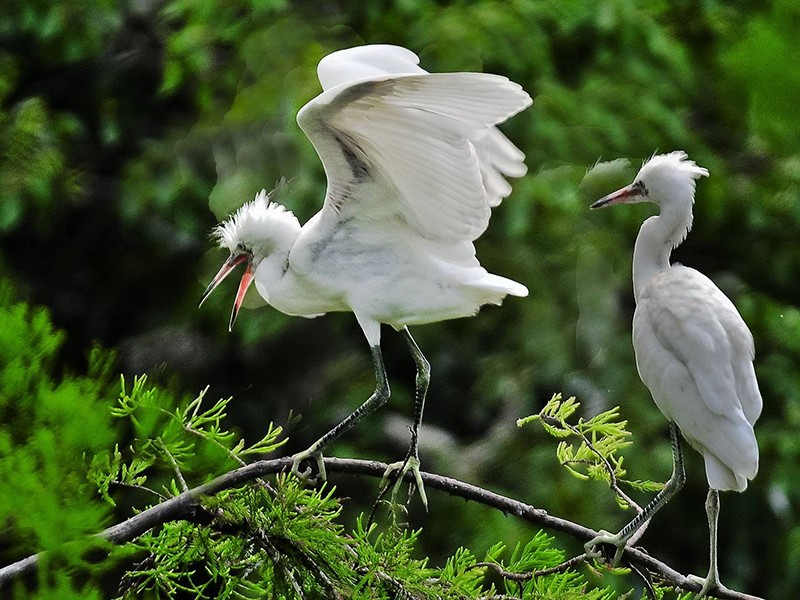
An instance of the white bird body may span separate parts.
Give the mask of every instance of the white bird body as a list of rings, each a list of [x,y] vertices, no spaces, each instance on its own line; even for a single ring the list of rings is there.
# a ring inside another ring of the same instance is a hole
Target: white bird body
[[[670,262],[671,251],[683,241],[691,227],[696,178],[708,175],[708,171],[698,166],[680,151],[652,157],[640,170],[633,183],[595,202],[592,208],[616,204],[651,201],[659,205],[661,214],[649,218],[643,223],[635,244],[633,264],[633,283],[636,306],[633,321],[633,341],[638,371],[658,407],[671,423],[673,451],[673,473],[666,485],[643,511],[615,535],[603,532],[586,544],[587,552],[596,556],[596,546],[605,543],[617,545],[616,561],[632,535],[681,488],[684,481],[683,461],[675,425],[683,436],[704,458],[709,491],[706,507],[709,520],[711,556],[708,577],[696,580],[701,584],[700,597],[718,585],[716,543],[719,490],[744,491],[758,471],[759,454],[753,427],[761,412],[762,402],[753,365],[755,352],[753,337],[734,305],[710,279],[696,270]]]
[[[652,277],[644,286],[638,299],[633,321],[633,338],[638,371],[662,413],[677,424],[688,443],[704,457],[709,486],[719,490],[743,491],[758,471],[758,450],[753,425],[760,414],[761,400],[753,367],[754,347],[752,336],[733,304],[710,279],[693,269],[678,264]]]
[[[372,349],[379,383],[375,394],[382,403],[389,394],[379,350],[381,322],[403,331],[418,367],[417,410],[412,449],[416,456],[416,429],[427,382],[418,378],[428,365],[405,327],[475,314],[484,303],[499,304],[506,295],[527,296],[528,290],[521,284],[487,272],[478,261],[473,243],[487,228],[491,212],[512,189],[505,178],[525,174],[524,155],[495,126],[531,104],[530,96],[518,85],[501,76],[481,73],[426,73],[413,52],[393,45],[363,46],[336,52],[322,59],[317,70],[324,91],[301,108],[296,119],[313,144],[323,164],[328,182],[323,208],[302,227],[293,215],[262,192],[214,231],[219,243],[232,254],[205,292],[204,298],[240,263],[248,264],[234,304],[231,326],[248,285],[254,278],[258,292],[275,308],[287,314],[311,317],[335,311],[353,311]],[[314,455],[335,435],[333,430],[303,456]],[[345,420],[348,428],[364,412],[363,407]]]
[[[494,125],[530,104],[530,98],[519,86],[500,76],[478,73],[427,73],[416,65],[418,58],[406,49],[383,45],[355,48],[330,54],[319,63],[319,75],[325,91],[298,111],[298,121],[321,157],[329,182],[323,209],[302,227],[294,216],[261,193],[215,231],[220,243],[234,253],[243,248],[251,253],[257,290],[274,307],[290,315],[313,316],[335,311],[354,311],[371,345],[379,344],[379,323],[386,323],[396,328],[472,315],[485,303],[499,304],[505,295],[527,296],[525,286],[489,273],[478,263],[473,242],[486,228],[492,210],[511,189],[504,177],[525,173],[524,156]]]
[[[275,308],[290,315],[313,316],[339,311],[353,311],[359,319],[388,324],[395,328],[472,315],[485,303],[498,304],[507,293],[525,294],[525,288],[510,280],[487,273],[479,264],[471,242],[451,245],[410,235],[401,218],[366,223],[357,219],[342,221],[336,212],[323,210],[308,222],[298,233],[287,252],[272,251],[255,269],[255,282],[259,293]],[[369,339],[372,345],[379,340]]]

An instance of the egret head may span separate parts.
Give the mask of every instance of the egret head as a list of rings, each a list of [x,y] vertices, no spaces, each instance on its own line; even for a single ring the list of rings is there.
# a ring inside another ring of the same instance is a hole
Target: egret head
[[[265,258],[276,253],[287,253],[300,231],[300,225],[296,217],[282,205],[270,201],[269,196],[265,190],[261,190],[253,200],[243,205],[226,221],[217,226],[211,235],[221,247],[230,250],[230,255],[219,271],[209,284],[201,298],[200,305],[238,264],[245,264],[245,269],[235,299],[229,325],[231,330],[246,292],[254,277],[257,267]]]
[[[700,167],[682,151],[675,151],[667,154],[655,155],[642,166],[632,183],[596,201],[590,208],[598,208],[615,204],[645,202],[653,202],[661,206],[677,203],[688,203],[690,208],[694,198],[695,182],[700,176],[708,176],[707,169]]]

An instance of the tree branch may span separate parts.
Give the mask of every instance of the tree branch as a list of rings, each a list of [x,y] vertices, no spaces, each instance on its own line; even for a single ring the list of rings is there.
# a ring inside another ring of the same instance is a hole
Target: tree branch
[[[164,523],[191,518],[201,507],[200,502],[203,497],[213,495],[221,491],[239,486],[256,478],[289,470],[292,463],[289,457],[257,461],[224,474],[207,483],[181,493],[97,534],[101,538],[115,544],[122,544],[133,540],[151,529]],[[422,472],[422,479],[427,488],[436,489],[467,500],[471,500],[514,516],[545,529],[563,533],[585,543],[599,534],[598,532],[568,520],[548,514],[546,511],[473,485],[443,476]],[[651,572],[669,585],[696,592],[700,591],[700,585],[637,548],[625,547],[623,560]],[[376,461],[353,459],[325,458],[324,462],[328,472],[382,477],[387,465]],[[36,554],[0,569],[0,589],[7,586],[16,578],[36,568],[41,554]],[[725,589],[714,592],[716,598],[735,600],[762,600],[757,597]],[[404,478],[413,483],[413,475],[409,471]]]

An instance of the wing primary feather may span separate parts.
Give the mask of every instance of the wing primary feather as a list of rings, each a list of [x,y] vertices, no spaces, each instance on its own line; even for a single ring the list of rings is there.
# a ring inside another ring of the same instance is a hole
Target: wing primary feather
[[[329,77],[328,67],[353,67],[353,73],[364,74],[376,65],[368,65],[361,71],[349,63],[335,61],[319,69],[332,85],[298,112],[298,123],[313,143],[325,167],[329,188],[327,197],[337,212],[378,216],[402,213],[412,230],[424,238],[443,242],[472,241],[486,229],[492,210],[512,189],[504,177],[525,174],[523,155],[495,126],[531,104],[531,99],[521,87],[502,76],[482,73],[435,73],[417,72],[374,76],[354,83],[341,74]],[[395,57],[409,65],[410,55],[401,52]],[[381,197],[382,205],[375,205],[375,196]]]

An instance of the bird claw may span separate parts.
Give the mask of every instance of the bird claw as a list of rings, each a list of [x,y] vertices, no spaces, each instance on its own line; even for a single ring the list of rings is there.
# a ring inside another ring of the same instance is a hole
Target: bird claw
[[[321,451],[317,450],[313,446],[308,449],[296,454],[291,457],[292,462],[291,473],[303,481],[311,483],[324,482],[327,478],[326,471]],[[298,469],[304,460],[313,459],[317,465],[317,476],[313,478],[311,466],[302,471]]]
[[[399,471],[395,477],[391,498],[394,504],[398,489],[406,474],[410,471],[413,473],[414,478],[416,487],[426,512],[428,508],[427,498],[420,471],[420,462],[418,456],[410,455],[404,460],[389,464],[384,472],[381,485],[384,490],[386,486],[391,484],[390,476],[395,472]],[[409,493],[413,493],[412,489]]]
[[[604,530],[600,530],[599,534],[586,543],[584,546],[587,557],[596,560],[603,559],[605,555],[602,550],[602,545],[607,544],[615,546],[616,550],[612,560],[609,562],[614,566],[618,565],[627,544],[627,540],[622,538],[619,534],[613,534]]]
[[[720,591],[726,589],[725,587],[720,584],[718,578],[712,574],[710,574],[705,578],[694,575],[688,575],[687,578],[690,581],[701,585],[701,590],[694,595],[695,600],[706,597],[710,591],[715,590]]]

